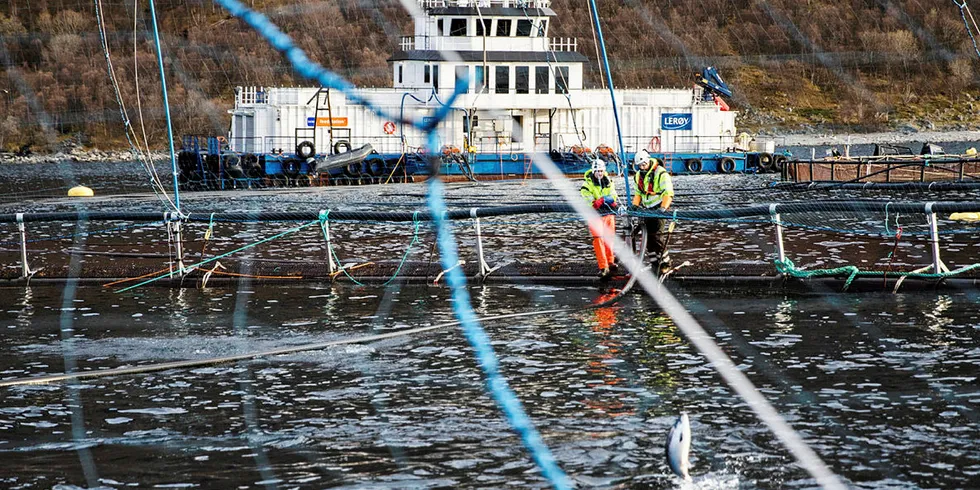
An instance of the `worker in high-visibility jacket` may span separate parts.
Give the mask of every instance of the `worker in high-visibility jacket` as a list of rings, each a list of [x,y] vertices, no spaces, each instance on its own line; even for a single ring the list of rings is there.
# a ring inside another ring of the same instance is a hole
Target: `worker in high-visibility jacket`
[[[593,245],[599,268],[599,277],[603,280],[609,279],[618,267],[612,247],[612,243],[615,233],[615,216],[619,203],[614,184],[606,173],[606,163],[600,159],[596,159],[589,170],[585,172],[583,184],[580,191],[582,197],[600,214],[601,226],[595,226],[590,222],[590,231],[593,237]]]
[[[673,201],[674,192],[670,176],[659,159],[651,156],[646,151],[641,149],[634,156],[634,163],[638,169],[634,176],[635,192],[632,199],[632,205],[642,209],[668,211]],[[657,266],[662,273],[670,268],[671,259],[667,250],[667,235],[665,231],[667,220],[663,218],[653,217],[644,217],[644,223],[649,234],[646,253],[651,263]]]

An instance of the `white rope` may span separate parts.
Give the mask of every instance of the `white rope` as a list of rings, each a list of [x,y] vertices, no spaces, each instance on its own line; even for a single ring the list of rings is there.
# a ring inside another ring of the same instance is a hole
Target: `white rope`
[[[605,83],[605,79],[603,71],[603,65],[601,62],[601,58],[599,48],[599,43],[597,39],[596,31],[595,26],[595,21],[590,14],[590,25],[594,44],[596,53],[596,62],[599,69],[600,80],[602,89],[605,90],[606,88]]]
[[[139,162],[149,174],[151,180],[150,185],[155,195],[164,203],[175,209],[176,205],[169,197],[153,166],[149,155],[144,155],[141,151],[132,141],[139,141],[132,127],[111,58],[107,32],[104,20],[102,0],[96,0],[96,17],[101,36],[100,42],[104,51],[110,81],[119,106],[125,133],[135,160]]]
[[[159,186],[160,190],[166,195],[165,189],[155,169],[149,156],[151,153],[142,110],[139,77],[138,52],[138,22],[139,0],[134,0],[133,56],[134,64],[134,82],[136,94],[137,107],[137,111],[140,129],[143,137],[142,140],[141,152],[145,152],[147,162],[145,165],[150,173],[151,177],[155,184]],[[170,201],[171,206],[176,209],[176,204]],[[137,142],[139,146],[140,141],[137,136]],[[166,199],[170,200],[169,195]]]

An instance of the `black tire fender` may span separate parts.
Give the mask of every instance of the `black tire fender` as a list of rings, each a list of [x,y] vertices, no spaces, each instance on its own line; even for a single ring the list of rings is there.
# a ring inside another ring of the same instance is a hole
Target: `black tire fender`
[[[300,160],[293,159],[289,159],[282,162],[282,170],[283,174],[290,178],[294,178],[298,176],[300,172],[302,164]]]
[[[315,147],[313,143],[309,141],[303,141],[296,146],[296,156],[301,160],[305,160],[314,156],[315,154]]]
[[[702,171],[702,161],[696,158],[693,158],[685,160],[684,164],[687,171],[693,173],[698,173]]]
[[[729,157],[724,157],[719,160],[718,167],[719,171],[723,173],[733,173],[736,168],[736,164],[735,160]]]
[[[386,164],[383,158],[377,157],[379,158],[370,158],[365,161],[365,165],[368,174],[374,177],[382,176],[385,172],[386,168]]]
[[[782,171],[783,167],[788,159],[785,155],[773,155],[773,161],[772,166],[775,171]]]
[[[334,144],[333,149],[335,154],[341,153],[345,153],[351,151],[351,144],[346,140],[339,140]]]
[[[763,171],[767,172],[771,172],[775,170],[773,155],[765,152],[761,152],[757,156],[759,164],[759,168]]]
[[[247,176],[251,178],[258,178],[264,176],[264,168],[260,162],[259,156],[254,154],[247,154],[242,157],[242,166]]]
[[[362,167],[361,163],[357,162],[352,162],[343,167],[343,173],[351,178],[359,178],[362,172]]]

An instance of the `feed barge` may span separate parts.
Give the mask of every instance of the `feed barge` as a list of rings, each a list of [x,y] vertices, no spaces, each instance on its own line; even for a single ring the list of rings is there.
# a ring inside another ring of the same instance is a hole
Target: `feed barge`
[[[623,172],[609,91],[583,88],[583,73],[588,59],[577,51],[577,39],[549,37],[549,31],[556,16],[548,1],[418,1],[424,14],[415,19],[413,35],[400,38],[399,48],[389,59],[392,87],[356,89],[356,94],[389,113],[424,121],[450,97],[458,80],[467,79],[467,90],[455,100],[453,113],[438,124],[440,175],[483,180],[540,176],[532,156],[547,155],[568,175],[581,175],[596,157],[608,161],[613,172]],[[368,108],[354,103],[342,92],[314,87],[236,87],[229,134],[219,137],[185,136],[179,161],[181,180],[185,185],[210,187],[259,183],[370,183],[407,181],[432,173],[422,133],[412,126],[384,119]],[[623,132],[623,151],[629,162],[640,148],[663,159],[672,173],[775,171],[778,158],[771,142],[756,143],[747,135],[736,132],[735,114],[723,99],[733,93],[715,69],[707,66],[689,88],[616,89],[616,102]]]

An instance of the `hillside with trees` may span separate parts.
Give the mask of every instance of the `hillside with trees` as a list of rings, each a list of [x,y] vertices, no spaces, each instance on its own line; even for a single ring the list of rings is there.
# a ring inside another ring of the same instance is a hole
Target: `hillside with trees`
[[[980,59],[957,5],[947,0],[842,1],[812,0],[629,0],[598,3],[615,85],[619,87],[689,86],[703,66],[716,66],[736,92],[731,108],[740,111],[740,127],[749,131],[882,130],[910,127],[925,129],[980,129]],[[86,0],[10,0],[0,6],[0,98],[0,148],[10,150],[28,143],[41,150],[69,138],[96,148],[127,147],[119,106],[108,72],[94,3]],[[235,85],[311,85],[292,74],[287,62],[243,23],[206,0],[163,0],[156,3],[175,133],[225,133]],[[316,61],[360,86],[389,86],[390,75],[386,59],[396,49],[399,36],[411,34],[411,19],[399,3],[388,0],[248,0],[247,5],[267,15]],[[151,144],[163,146],[165,135],[160,82],[147,2],[113,1],[100,3],[107,34],[106,41],[122,102],[137,128],[145,131]],[[551,7],[560,15],[551,26],[552,37],[577,37],[580,51],[591,59],[586,85],[602,84],[588,3],[554,0]]]

